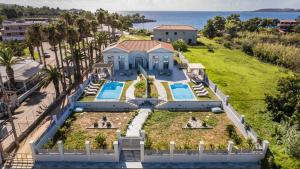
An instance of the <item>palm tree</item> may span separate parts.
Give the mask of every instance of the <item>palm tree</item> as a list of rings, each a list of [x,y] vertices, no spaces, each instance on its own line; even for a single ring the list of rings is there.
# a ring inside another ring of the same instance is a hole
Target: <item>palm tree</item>
[[[89,34],[90,33],[89,24],[86,20],[85,18],[78,18],[76,21],[76,26],[77,24],[79,34],[79,38],[81,41],[83,46],[83,50],[85,59],[84,58],[85,64],[86,70],[88,67],[86,56],[86,50],[85,39]],[[82,72],[84,72],[84,69],[82,69]],[[77,46],[80,46],[80,42],[79,45]],[[79,49],[80,51],[80,48]]]
[[[43,59],[44,65],[45,66],[46,66],[46,62],[44,54],[43,43],[42,45],[43,40],[42,35],[42,25],[37,23],[30,26],[32,27],[28,30],[30,35],[34,41],[34,43],[36,43],[41,49],[42,55],[40,52],[38,47],[38,50],[39,54],[42,59]]]
[[[74,23],[74,18],[71,13],[67,12],[63,13],[60,15],[60,17],[61,19],[65,21],[67,25],[73,25]]]
[[[62,51],[62,42],[63,44],[66,37],[66,25],[64,21],[62,20],[60,20],[56,23],[55,28],[57,30],[58,36],[57,36],[59,52],[61,65],[63,78],[64,79],[64,83],[67,84],[67,82],[65,74],[64,63]],[[70,85],[72,83],[72,79],[70,74],[68,72],[68,77]],[[67,63],[67,67],[68,71],[70,67]],[[65,53],[66,55],[66,50]]]
[[[56,98],[58,98],[60,94],[59,84],[60,78],[61,80],[61,75],[58,69],[56,68],[58,67],[53,67],[50,65],[49,64],[47,69],[46,67],[42,70],[43,72],[46,76],[42,81],[41,83],[44,88],[46,87],[52,82],[54,86],[56,95]]]
[[[48,29],[47,34],[47,39],[54,50],[56,63],[57,64],[56,66],[60,71],[61,69],[62,77],[62,85],[64,92],[66,89],[66,83],[63,70],[63,66],[62,64],[60,68],[60,65],[57,52],[57,46],[59,42],[59,37],[60,35],[56,29],[56,25],[52,24],[51,24],[47,26],[47,31]]]
[[[96,38],[96,42],[95,42],[98,46],[99,54],[97,58],[96,57],[96,62],[101,62],[103,61],[102,57],[103,59],[102,54],[102,48],[107,45],[110,37],[110,34],[107,32],[99,32],[98,34],[97,32]]]
[[[37,50],[39,58],[39,62],[42,63],[42,58],[41,53],[39,48],[40,44],[40,42],[38,38],[35,34],[36,33],[34,29],[36,29],[32,26],[28,27],[28,28],[25,35],[26,41],[27,43],[32,45],[32,46],[37,48]]]
[[[96,40],[96,36],[98,24],[97,20],[93,20],[90,22],[91,30],[93,32],[94,42]],[[91,63],[93,63],[93,56],[89,58],[92,58]],[[92,43],[95,45],[94,48],[96,48],[96,44],[97,43]],[[95,53],[96,55],[97,57],[97,49]]]
[[[99,24],[100,24],[101,28],[103,28],[103,24],[105,23],[106,13],[103,9],[98,9],[96,12],[97,19]]]
[[[74,67],[76,70],[79,69],[79,71],[74,71],[76,77],[81,77],[80,68],[80,67],[79,63],[75,62],[75,60],[74,53],[76,48],[76,44],[79,40],[79,36],[77,31],[75,27],[71,26],[68,26],[67,29],[67,41],[70,47],[70,51],[74,65]],[[76,82],[77,80],[77,83],[79,79],[74,78]],[[80,74],[77,74],[78,73]]]
[[[116,39],[115,32],[116,34],[116,29],[119,28],[120,28],[121,22],[119,20],[115,19],[114,19],[111,24],[112,30],[113,39],[115,40]]]
[[[12,89],[15,89],[15,85],[14,70],[12,68],[13,65],[18,63],[24,59],[18,58],[20,57],[15,57],[13,54],[13,50],[10,48],[3,48],[1,49],[0,50],[0,65],[5,66],[6,68],[6,73],[9,79],[10,85]]]
[[[79,49],[75,49],[72,54],[73,62],[73,64],[74,62],[76,66],[75,67],[76,71],[74,72],[76,72],[75,77],[76,75],[75,80],[77,83],[82,81],[82,77],[80,69],[81,65],[80,67],[80,60],[81,60],[85,57],[81,50]]]

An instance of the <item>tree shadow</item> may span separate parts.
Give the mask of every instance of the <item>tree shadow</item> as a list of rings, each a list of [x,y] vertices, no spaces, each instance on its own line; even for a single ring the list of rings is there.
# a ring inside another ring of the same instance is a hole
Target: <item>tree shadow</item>
[[[47,93],[45,92],[35,91],[37,92],[33,92],[24,102],[24,105],[27,106],[31,106],[36,105],[42,102],[43,99],[47,97]]]

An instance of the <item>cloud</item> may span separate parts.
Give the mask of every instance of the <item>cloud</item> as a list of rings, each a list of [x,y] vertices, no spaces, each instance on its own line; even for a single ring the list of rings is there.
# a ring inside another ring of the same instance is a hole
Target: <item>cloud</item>
[[[213,11],[236,11],[251,10],[263,8],[300,8],[300,0],[236,0],[8,0],[0,0],[0,3],[7,3],[24,5],[39,6],[43,6],[58,7],[67,9],[72,8],[79,8],[94,11],[99,8],[116,11],[121,10],[180,10],[186,11],[190,10]]]

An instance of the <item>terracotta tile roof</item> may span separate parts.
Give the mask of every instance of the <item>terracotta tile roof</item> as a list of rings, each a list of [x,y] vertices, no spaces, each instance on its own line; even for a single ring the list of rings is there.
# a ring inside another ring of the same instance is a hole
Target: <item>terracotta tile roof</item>
[[[116,48],[122,49],[129,52],[132,51],[143,51],[147,52],[152,50],[162,48],[173,52],[174,50],[173,46],[169,43],[162,42],[154,40],[128,40],[118,43],[114,46],[112,47],[118,47]]]
[[[155,29],[153,30],[198,30],[192,26],[186,25],[161,25],[153,28]]]
[[[299,23],[299,21],[293,20],[280,20],[280,22],[290,22]]]

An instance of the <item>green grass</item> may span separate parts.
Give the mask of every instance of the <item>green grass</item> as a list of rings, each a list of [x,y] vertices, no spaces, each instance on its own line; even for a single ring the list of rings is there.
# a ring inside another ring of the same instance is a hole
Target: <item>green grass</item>
[[[165,89],[165,90],[167,94],[167,100],[169,101],[173,101],[173,96],[172,98],[171,90],[170,90],[168,82],[161,82],[161,83]]]
[[[276,125],[267,114],[260,112],[265,109],[265,105],[264,101],[265,93],[276,94],[276,83],[281,78],[292,74],[291,72],[283,68],[262,62],[253,57],[247,55],[242,51],[234,49],[227,49],[211,40],[205,38],[201,38],[200,41],[206,45],[210,44],[214,46],[215,49],[213,53],[208,51],[206,47],[204,46],[189,47],[189,50],[183,54],[193,63],[201,63],[206,67],[206,71],[210,79],[226,94],[230,96],[230,102],[239,113],[245,115],[247,122],[252,125],[252,126],[259,136],[270,141],[271,143],[270,147],[274,157],[275,163],[287,169],[300,168],[300,161],[288,156],[285,152],[283,145],[277,145],[271,135],[274,131],[274,126]]]
[[[133,82],[132,80],[128,80],[130,81],[126,81],[121,95],[121,99],[119,100],[123,101],[126,100],[126,94],[127,90],[131,85]]]
[[[136,35],[122,35],[119,41],[132,40],[151,40],[150,36]]]
[[[138,98],[142,98],[145,97],[146,93],[146,89],[147,85],[146,83],[147,83],[145,79],[142,75],[139,76],[140,78],[139,82],[135,84],[134,96]]]
[[[24,49],[25,57],[30,58],[31,58],[30,52],[28,47]],[[35,61],[39,61],[39,56],[37,51],[34,51],[34,55]]]

